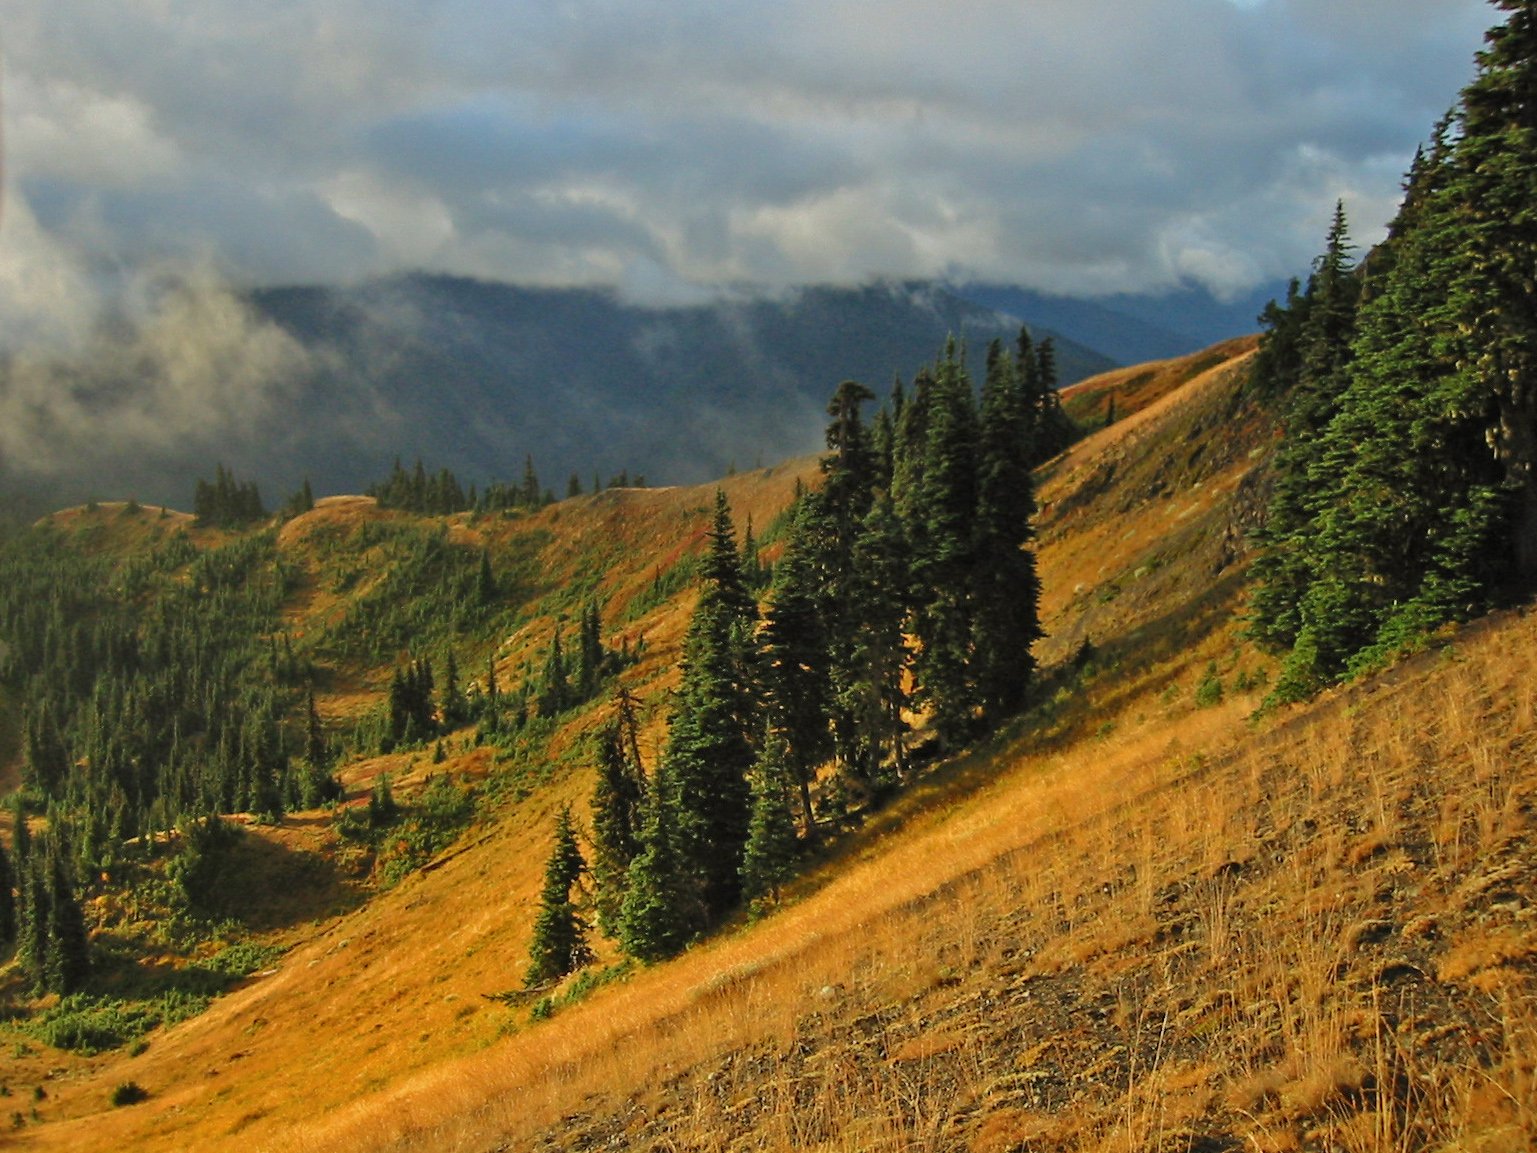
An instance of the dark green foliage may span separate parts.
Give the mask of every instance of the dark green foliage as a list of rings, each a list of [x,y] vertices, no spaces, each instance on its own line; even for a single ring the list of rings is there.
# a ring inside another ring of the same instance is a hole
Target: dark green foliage
[[[970,379],[956,344],[952,341],[935,367],[925,403],[927,418],[921,448],[914,443],[912,451],[921,452],[921,466],[907,471],[914,479],[906,493],[899,489],[913,551],[914,574],[922,592],[912,617],[919,644],[913,659],[916,701],[930,709],[941,740],[953,746],[972,730],[980,701],[971,664],[975,609],[971,592],[976,570],[976,540],[973,530],[977,499],[978,420]]]
[[[588,925],[578,911],[572,895],[587,867],[577,843],[574,822],[567,805],[557,816],[554,845],[546,866],[542,891],[530,948],[530,964],[525,979],[525,987],[532,988],[567,975],[591,962],[593,955],[587,941]]]
[[[404,668],[396,668],[389,690],[386,738],[381,751],[389,751],[397,746],[421,743],[439,732],[436,705],[434,699],[435,679],[429,662],[424,659],[411,660]]]
[[[257,485],[253,482],[237,482],[231,474],[219,463],[214,483],[198,480],[195,489],[193,507],[198,524],[225,527],[234,527],[262,519],[267,515],[261,501]]]
[[[0,549],[0,633],[14,659],[3,675],[25,704],[22,740],[25,782],[76,825],[71,850],[85,874],[109,868],[127,840],[175,824],[184,813],[248,810],[280,811],[296,786],[289,773],[286,715],[300,703],[297,688],[308,674],[280,629],[278,610],[289,580],[268,530],[201,552],[178,532],[128,563],[109,565],[44,527],[10,538]]]
[[[754,635],[758,609],[742,579],[733,526],[724,493],[718,493],[708,547],[702,564],[703,588],[684,642],[681,680],[669,726],[665,765],[677,789],[676,839],[683,872],[697,887],[708,917],[713,920],[735,905],[739,895],[741,853],[745,844],[750,803],[746,774],[753,760],[753,738],[760,729]]]
[[[782,558],[777,566],[762,633],[764,690],[770,734],[780,747],[783,766],[797,784],[807,830],[814,828],[810,784],[816,769],[832,752],[832,733],[828,719],[833,715],[832,640],[824,613],[852,607],[835,599],[842,589],[824,587],[836,579],[830,572],[824,579],[817,563],[820,559],[831,568],[830,549],[819,549],[818,528],[833,528],[826,503],[807,494],[799,502]]]
[[[166,875],[184,906],[195,913],[207,916],[222,911],[221,893],[227,883],[230,854],[242,835],[239,827],[216,816],[187,821],[181,831],[179,852],[167,864]]]
[[[399,816],[399,808],[394,798],[389,776],[386,772],[380,775],[370,793],[368,805],[368,823],[371,828],[378,829],[389,827]]]
[[[597,778],[592,799],[594,857],[591,869],[596,888],[595,903],[599,928],[609,937],[617,937],[629,866],[641,850],[646,789],[646,780],[639,754],[633,699],[621,689],[616,701],[616,714],[598,734]]]
[[[1298,378],[1287,405],[1285,442],[1276,462],[1276,493],[1261,543],[1252,608],[1256,636],[1288,652],[1275,695],[1293,699],[1379,663],[1443,623],[1468,618],[1504,595],[1528,590],[1537,577],[1537,242],[1537,19],[1529,2],[1497,0],[1509,20],[1493,31],[1453,118],[1437,127],[1431,149],[1417,156],[1399,215],[1362,275],[1339,277],[1341,214],[1309,288],[1306,322],[1293,326]],[[1351,326],[1343,323],[1354,291],[1362,298]]]
[[[412,472],[405,471],[397,458],[390,476],[384,482],[369,486],[368,495],[374,496],[382,507],[395,508],[430,516],[449,515],[464,511],[472,505],[456,477],[446,467],[433,477],[429,477],[422,461],[418,459]]]
[[[1022,706],[1035,665],[1030,649],[1043,634],[1038,620],[1040,590],[1033,553],[1026,548],[1032,539],[1035,507],[1031,462],[1041,456],[1034,438],[1044,435],[1042,422],[1048,419],[1027,393],[1019,367],[999,348],[990,357],[982,395],[974,543],[973,668],[978,696],[987,715],[996,720],[1013,714]]]
[[[0,846],[0,955],[7,953],[16,942],[18,929],[16,900],[14,890],[17,879],[11,866],[10,858]]]
[[[91,970],[90,946],[82,912],[68,865],[68,852],[57,831],[29,842],[24,864],[18,870],[20,882],[17,959],[34,994],[78,992]]]
[[[697,883],[688,874],[679,843],[680,810],[677,789],[665,761],[653,778],[648,791],[641,852],[630,863],[619,918],[619,942],[630,957],[649,963],[675,956],[705,928],[707,922]]]
[[[117,1084],[110,1093],[110,1104],[114,1107],[123,1107],[141,1103],[148,1099],[150,1093],[135,1081],[128,1081]]]
[[[778,902],[781,888],[795,875],[799,848],[791,799],[797,782],[790,766],[788,748],[782,739],[770,736],[753,768],[751,778],[752,806],[748,838],[741,867],[743,898],[750,901],[766,897]]]

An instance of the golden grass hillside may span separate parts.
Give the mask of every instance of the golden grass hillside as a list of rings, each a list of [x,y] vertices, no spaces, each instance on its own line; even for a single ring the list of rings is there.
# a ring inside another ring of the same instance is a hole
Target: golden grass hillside
[[[1268,664],[1240,639],[1245,528],[1260,505],[1272,426],[1242,397],[1240,349],[1174,370],[1180,384],[1058,459],[1042,475],[1039,555],[1049,633],[1035,707],[1010,730],[925,774],[891,806],[835,847],[769,918],[728,931],[676,961],[594,989],[545,1020],[484,997],[519,983],[550,813],[563,801],[584,799],[590,778],[574,761],[528,797],[500,805],[431,868],[357,908],[282,929],[294,946],[276,967],[195,1019],[153,1036],[145,1053],[60,1062],[7,1083],[42,1119],[13,1133],[18,1148],[315,1150],[688,1149],[962,1150],[1525,1149],[1537,1134],[1537,934],[1532,812],[1537,736],[1537,624],[1516,613],[1477,626],[1373,681],[1255,721]],[[610,588],[637,590],[701,529],[709,489],[629,494],[612,518],[596,498],[557,507],[543,556],[576,572],[593,547],[611,548]],[[689,598],[682,595],[627,622],[651,638],[634,683],[653,695],[667,684]],[[730,480],[732,504],[764,526],[793,486],[794,470]],[[525,637],[495,642],[510,673],[544,624],[534,613]],[[150,1091],[145,1103],[108,1108],[110,1086],[132,1078]],[[296,838],[312,818],[291,818],[278,835]]]

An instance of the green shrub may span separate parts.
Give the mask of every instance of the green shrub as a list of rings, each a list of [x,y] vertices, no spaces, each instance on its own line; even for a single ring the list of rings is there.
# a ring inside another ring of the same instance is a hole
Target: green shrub
[[[117,1084],[111,1092],[110,1103],[115,1107],[121,1107],[140,1103],[147,1099],[149,1095],[147,1091],[135,1081],[129,1081]]]
[[[1224,694],[1223,686],[1217,670],[1216,661],[1211,661],[1202,679],[1197,686],[1195,694],[1195,703],[1202,708],[1214,707],[1222,702]]]

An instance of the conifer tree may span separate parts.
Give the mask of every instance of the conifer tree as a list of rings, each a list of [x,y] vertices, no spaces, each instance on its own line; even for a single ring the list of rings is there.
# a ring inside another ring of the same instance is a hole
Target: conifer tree
[[[532,988],[560,978],[590,963],[594,957],[587,940],[588,925],[579,912],[572,894],[586,868],[576,837],[575,826],[569,806],[563,806],[557,817],[553,847],[546,866],[538,913],[535,921],[530,949],[530,963],[524,987]]]
[[[971,591],[975,553],[972,523],[976,508],[978,439],[977,418],[970,380],[956,343],[952,338],[935,370],[928,409],[920,475],[907,512],[908,534],[914,545],[914,569],[924,593],[913,620],[920,644],[913,661],[917,699],[931,710],[940,740],[952,746],[969,731],[978,702],[971,663],[975,607]]]
[[[641,851],[634,857],[628,870],[619,919],[619,941],[626,954],[647,963],[677,955],[705,926],[707,919],[698,884],[690,875],[679,842],[680,807],[677,787],[664,760],[648,788]]]
[[[852,675],[838,689],[842,706],[851,718],[860,743],[854,754],[864,776],[874,776],[879,765],[889,756],[899,776],[906,772],[903,714],[908,705],[907,674],[911,656],[907,640],[907,618],[914,598],[910,551],[900,518],[888,493],[879,491],[861,529],[854,554],[856,618],[861,622],[851,660]]]
[[[1285,384],[1284,438],[1274,461],[1275,481],[1264,524],[1255,535],[1261,551],[1253,570],[1255,587],[1250,600],[1251,631],[1258,641],[1275,648],[1292,646],[1301,628],[1300,605],[1311,579],[1308,529],[1319,495],[1309,473],[1316,471],[1323,454],[1323,432],[1337,413],[1346,384],[1344,369],[1350,360],[1359,287],[1354,271],[1343,203],[1337,205],[1323,254],[1317,259],[1304,300],[1304,316],[1293,332],[1292,322],[1279,323],[1261,347],[1295,341],[1295,348],[1274,347],[1272,372],[1294,361],[1297,378]]]
[[[561,629],[558,624],[553,634],[540,682],[538,701],[538,713],[544,717],[553,717],[570,706],[572,697],[566,660],[563,649]]]
[[[794,877],[799,846],[790,799],[795,782],[789,763],[788,748],[782,739],[771,735],[765,742],[752,770],[752,806],[748,838],[741,867],[743,898],[749,901],[767,897],[777,902],[783,885]]]
[[[975,526],[973,664],[978,696],[992,722],[1020,709],[1035,665],[1030,648],[1043,634],[1039,624],[1039,585],[1033,553],[1026,548],[1033,537],[1034,491],[1029,463],[1036,454],[1030,438],[1034,430],[1020,374],[1010,355],[999,349],[990,359],[982,398]]]
[[[795,506],[789,537],[776,572],[762,631],[764,684],[769,733],[782,748],[778,756],[798,787],[808,836],[815,827],[810,785],[817,766],[833,751],[829,719],[833,706],[830,640],[823,613],[826,590],[818,577],[816,527],[824,506],[816,494],[806,494]],[[843,608],[851,620],[855,603],[847,592]]]
[[[10,858],[0,846],[0,954],[7,952],[16,942],[18,930],[16,896],[14,890],[17,879],[11,866]]]
[[[715,919],[736,903],[740,889],[740,865],[750,809],[747,774],[753,759],[753,739],[759,727],[754,630],[758,610],[743,582],[730,512],[724,493],[718,491],[708,546],[702,563],[703,587],[684,642],[682,677],[670,723],[664,763],[677,788],[677,845],[684,873],[697,886],[707,919]]]
[[[618,934],[629,867],[641,850],[647,786],[639,756],[632,697],[622,689],[616,702],[616,713],[599,734],[597,776],[592,799],[594,856],[592,870],[596,891],[595,901],[599,928],[610,938]]]

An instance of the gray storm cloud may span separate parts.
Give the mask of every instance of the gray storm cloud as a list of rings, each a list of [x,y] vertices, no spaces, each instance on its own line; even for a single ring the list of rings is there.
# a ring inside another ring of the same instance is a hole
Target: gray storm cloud
[[[209,0],[192,7],[0,0],[10,169],[46,233],[93,260],[134,264],[209,253],[246,282],[333,281],[414,268],[540,284],[615,284],[633,296],[677,297],[701,289],[957,274],[1071,293],[1147,292],[1194,280],[1224,294],[1307,267],[1337,197],[1349,199],[1363,240],[1387,221],[1414,148],[1469,75],[1480,32],[1497,16],[1482,0],[1036,0],[944,6],[907,0],[782,0],[733,4],[493,3],[488,0],[306,0],[274,6]]]

